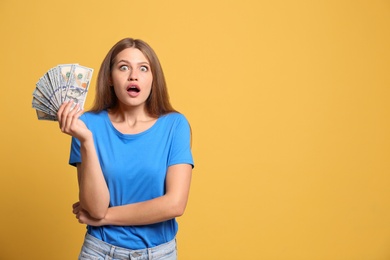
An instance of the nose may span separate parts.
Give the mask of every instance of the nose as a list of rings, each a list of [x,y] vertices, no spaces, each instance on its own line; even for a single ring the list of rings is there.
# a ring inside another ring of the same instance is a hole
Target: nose
[[[128,78],[128,81],[136,81],[138,80],[138,76],[136,70],[130,70]]]

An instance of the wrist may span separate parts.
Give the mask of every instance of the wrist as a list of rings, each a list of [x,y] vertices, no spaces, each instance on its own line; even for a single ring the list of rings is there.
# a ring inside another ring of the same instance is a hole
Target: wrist
[[[93,144],[93,137],[92,132],[88,130],[83,136],[78,137],[79,140],[81,145],[88,145]]]

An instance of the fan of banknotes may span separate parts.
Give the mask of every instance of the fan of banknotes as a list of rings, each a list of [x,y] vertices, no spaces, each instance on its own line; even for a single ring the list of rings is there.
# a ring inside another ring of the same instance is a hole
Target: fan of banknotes
[[[39,80],[36,84],[36,87],[33,93],[32,107],[36,109],[37,116],[39,120],[44,120],[57,121],[57,111],[63,102],[73,100],[73,106],[79,104],[80,109],[83,109],[93,72],[93,69],[82,66],[78,64],[60,64],[46,72]]]

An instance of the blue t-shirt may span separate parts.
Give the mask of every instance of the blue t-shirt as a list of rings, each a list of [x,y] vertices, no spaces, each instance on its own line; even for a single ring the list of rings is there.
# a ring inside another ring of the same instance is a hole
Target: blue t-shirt
[[[171,113],[161,116],[149,129],[137,134],[123,134],[114,127],[108,116],[108,112],[104,110],[98,113],[86,112],[80,118],[86,125],[92,133],[99,162],[110,193],[110,207],[124,205],[148,200],[165,195],[165,180],[168,167],[175,164],[189,164],[194,165],[190,146],[191,135],[189,123],[181,113]],[[168,242],[176,236],[178,226],[175,218],[159,223],[140,226],[103,226],[99,227],[87,226],[88,233],[97,238],[116,246],[132,249],[140,249],[153,247]],[[80,143],[76,138],[72,138],[71,150],[69,164],[74,165],[81,162]]]

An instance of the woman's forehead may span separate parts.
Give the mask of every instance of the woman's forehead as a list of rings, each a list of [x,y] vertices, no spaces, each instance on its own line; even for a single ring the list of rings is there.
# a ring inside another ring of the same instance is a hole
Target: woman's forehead
[[[149,61],[142,51],[137,48],[131,47],[129,47],[119,52],[116,56],[114,60],[116,62],[125,61],[133,63],[133,62],[136,63],[145,62],[149,63]]]

